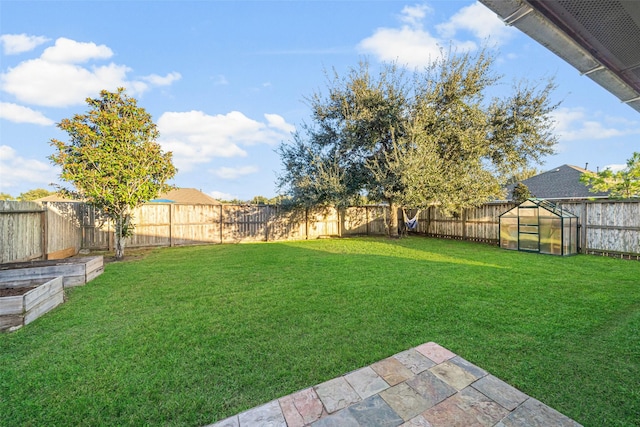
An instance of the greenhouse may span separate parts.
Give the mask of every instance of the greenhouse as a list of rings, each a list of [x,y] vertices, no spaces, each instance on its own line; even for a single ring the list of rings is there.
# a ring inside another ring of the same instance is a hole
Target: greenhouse
[[[536,199],[529,199],[499,216],[499,233],[500,247],[505,249],[525,251],[564,256],[577,254],[578,248],[578,217],[548,201]]]

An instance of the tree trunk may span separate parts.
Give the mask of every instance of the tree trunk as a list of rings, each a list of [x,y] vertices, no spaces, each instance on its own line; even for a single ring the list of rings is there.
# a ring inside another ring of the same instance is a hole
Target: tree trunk
[[[388,201],[390,210],[389,225],[389,237],[394,238],[399,238],[398,221],[398,206],[390,200]]]
[[[125,214],[120,214],[117,218],[115,225],[115,259],[119,261],[124,258],[125,245],[125,241],[127,232],[129,219],[129,215]]]

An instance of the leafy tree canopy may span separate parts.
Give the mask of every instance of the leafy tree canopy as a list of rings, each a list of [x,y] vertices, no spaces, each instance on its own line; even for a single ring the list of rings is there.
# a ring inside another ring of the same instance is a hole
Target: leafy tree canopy
[[[362,62],[342,78],[336,72],[328,76],[327,93],[318,92],[307,98],[312,110],[311,124],[304,124],[290,143],[280,145],[279,151],[284,171],[278,181],[279,186],[299,205],[349,205],[364,195],[370,201],[387,203],[391,206],[390,234],[397,235],[397,209],[399,205],[422,207],[436,204],[446,210],[457,211],[503,196],[502,186],[512,171],[525,168],[552,152],[557,138],[550,132],[552,120],[550,114],[556,107],[549,99],[554,86],[550,80],[540,85],[523,82],[515,85],[511,95],[501,98],[488,99],[486,91],[501,80],[492,71],[494,58],[484,50],[477,54],[449,54],[422,71],[409,72],[393,64],[384,65],[379,73],[373,74],[368,63]]]
[[[626,199],[631,198],[640,197],[640,152],[634,152],[629,160],[627,160],[626,167],[622,170],[617,172],[613,172],[609,169],[599,172],[590,172],[584,173],[581,177],[581,181],[590,187],[590,191],[595,192],[609,192],[609,197],[614,198],[622,198]]]
[[[123,87],[115,92],[102,91],[99,98],[85,100],[90,108],[86,114],[76,114],[70,119],[63,119],[57,126],[69,135],[69,142],[52,139],[51,144],[57,151],[48,158],[62,168],[61,179],[72,184],[73,188],[60,187],[61,192],[84,200],[100,209],[106,217],[114,222],[116,237],[116,259],[124,257],[124,238],[132,234],[133,228],[131,210],[172,188],[165,183],[175,175],[176,170],[172,163],[172,153],[162,151],[156,140],[159,134],[151,117],[144,108],[138,106],[135,99],[127,96]]]
[[[540,174],[542,171],[535,167],[524,167],[520,169],[513,171],[507,176],[505,184],[514,184],[532,177]]]
[[[0,200],[6,201],[15,200],[14,197],[7,193],[0,192]]]
[[[25,201],[31,201],[51,195],[56,193],[41,188],[29,190],[20,194],[18,197],[18,200]]]
[[[511,194],[513,202],[519,204],[525,201],[529,198],[533,197],[528,187],[524,184],[519,182],[514,187]]]

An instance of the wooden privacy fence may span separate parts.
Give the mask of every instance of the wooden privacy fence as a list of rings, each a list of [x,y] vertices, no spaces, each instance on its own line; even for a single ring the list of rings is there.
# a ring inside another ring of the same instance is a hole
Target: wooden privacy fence
[[[0,201],[0,263],[38,259],[56,259],[68,257],[77,254],[82,245],[82,230],[80,226],[78,213],[83,203],[57,203],[44,206],[40,203],[32,202]]]
[[[327,236],[386,235],[389,212],[388,206],[358,206],[338,210],[333,208],[299,211],[288,211],[279,206],[263,205],[194,205],[153,203],[144,205],[134,211],[135,233],[126,243],[129,248],[265,241],[311,239]],[[31,202],[0,202],[0,263],[37,259],[52,259],[73,255],[81,249],[112,250],[114,246],[114,236],[112,224],[102,221],[93,207],[81,203],[59,202],[42,204]],[[640,201],[573,201],[558,203],[561,207],[579,216],[581,253],[614,254],[636,258],[640,258]],[[451,216],[434,207],[419,211],[417,233],[429,236],[493,243],[498,243],[500,215],[516,205],[508,203],[494,203],[463,211],[459,216]],[[414,209],[405,212],[411,218],[418,212]],[[398,214],[402,223],[402,212]]]
[[[310,239],[326,236],[343,236],[361,234],[386,234],[385,217],[389,210],[380,206],[371,206],[350,208],[340,213],[333,208],[299,211],[286,210],[278,206],[266,205],[198,205],[154,203],[144,205],[134,211],[135,233],[126,243],[128,247],[179,246],[201,244]],[[82,247],[89,249],[114,249],[114,236],[112,224],[102,222],[93,207],[84,204],[81,216],[83,240]]]

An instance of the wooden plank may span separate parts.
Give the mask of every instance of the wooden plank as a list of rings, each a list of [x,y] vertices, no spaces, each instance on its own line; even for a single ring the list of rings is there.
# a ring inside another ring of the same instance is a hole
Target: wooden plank
[[[0,297],[0,316],[19,314],[24,313],[23,295],[17,295],[19,296],[14,296]]]
[[[23,321],[25,326],[53,309],[64,302],[64,296],[63,292],[59,292],[59,293],[52,296],[52,297],[45,300],[39,305],[35,307],[29,312],[25,312]]]
[[[77,253],[75,247],[71,247],[64,249],[60,250],[50,253],[48,253],[46,259],[49,260],[65,259],[73,256]]]
[[[63,279],[61,276],[47,282],[24,294],[24,310],[28,312],[30,310],[56,294],[63,291]]]
[[[24,319],[24,324],[26,325],[30,323],[64,302],[64,293],[61,289],[60,291],[52,295],[48,298],[44,300],[39,304],[35,306],[29,311],[25,312]]]
[[[84,265],[65,264],[67,265],[60,265],[12,269],[4,270],[0,270],[0,282],[16,281],[23,280],[27,277],[30,279],[34,279],[38,280],[55,278],[59,276],[70,277],[80,277],[84,278],[85,274],[85,270]]]
[[[17,314],[13,315],[0,315],[0,331],[13,330],[17,329],[23,325],[24,316],[21,314]]]

